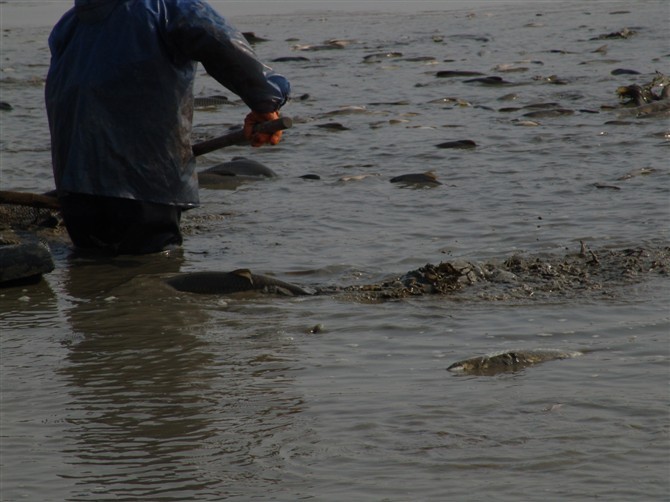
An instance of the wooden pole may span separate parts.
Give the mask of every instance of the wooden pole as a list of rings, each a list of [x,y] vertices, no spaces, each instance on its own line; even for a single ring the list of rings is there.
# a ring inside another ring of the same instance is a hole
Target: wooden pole
[[[230,133],[210,140],[192,145],[193,155],[198,156],[203,155],[222,148],[233,145],[248,144],[250,142],[246,139],[242,130],[238,130]],[[260,124],[255,127],[256,132],[271,134],[278,131],[287,129],[293,126],[291,117],[281,117],[278,119]]]
[[[60,209],[60,205],[57,197],[55,196],[32,193],[9,191],[0,191],[0,204],[23,205],[37,208],[56,209]],[[192,149],[195,156],[200,156],[231,145],[249,144],[242,130],[238,130],[216,138],[192,145]],[[280,130],[288,129],[292,127],[292,119],[289,117],[281,117],[278,119],[259,124],[255,128],[256,132],[271,134]]]
[[[5,204],[31,206],[31,207],[51,209],[59,209],[60,205],[58,199],[54,196],[40,194],[11,191],[0,191],[0,203]]]

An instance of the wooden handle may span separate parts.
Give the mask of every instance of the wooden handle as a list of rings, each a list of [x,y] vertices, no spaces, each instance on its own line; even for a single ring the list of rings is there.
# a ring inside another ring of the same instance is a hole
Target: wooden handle
[[[225,147],[233,145],[248,144],[249,142],[245,137],[242,129],[234,132],[193,145],[192,149],[194,156],[200,156]],[[262,123],[257,125],[254,130],[261,133],[271,134],[278,131],[291,128],[293,123],[291,117],[281,117],[278,119]]]
[[[59,209],[60,205],[57,197],[53,196],[31,193],[11,191],[0,191],[0,204],[22,205],[38,208],[55,209]],[[192,145],[193,155],[198,156],[232,145],[249,144],[242,130],[240,130],[203,142]],[[281,117],[278,119],[258,124],[255,128],[256,132],[271,134],[278,131],[291,128],[293,123],[291,117]]]
[[[53,196],[39,194],[10,191],[0,191],[0,203],[5,204],[31,206],[31,207],[51,209],[59,209],[60,205],[58,199]]]

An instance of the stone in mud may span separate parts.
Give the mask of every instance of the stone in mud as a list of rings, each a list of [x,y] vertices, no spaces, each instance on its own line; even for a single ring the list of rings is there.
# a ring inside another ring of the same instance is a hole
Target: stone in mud
[[[204,170],[198,173],[198,179],[200,186],[209,188],[224,187],[230,186],[231,188],[235,188],[245,182],[255,181],[263,179],[276,178],[277,174],[273,170],[261,163],[254,160],[243,157],[235,157],[231,160]]]
[[[360,181],[370,177],[375,177],[380,175],[377,173],[363,173],[365,174],[353,175],[349,175],[340,177],[338,181],[344,182],[355,181]]]
[[[643,176],[651,174],[657,171],[655,168],[637,168],[639,169],[634,169],[619,177],[616,179],[619,181],[627,180],[637,176]]]
[[[621,86],[617,88],[616,92],[622,104],[640,106],[653,102],[659,99],[653,92],[651,88],[647,86],[642,86],[635,84],[627,86]]]
[[[353,105],[348,106],[343,106],[339,109],[326,112],[322,114],[323,117],[327,117],[339,115],[360,114],[367,114],[372,113],[365,106]]]
[[[309,62],[310,60],[309,58],[302,56],[281,56],[283,57],[278,57],[274,59],[272,59],[272,62]]]
[[[520,72],[524,72],[529,70],[529,68],[525,66],[519,66],[512,64],[497,64],[493,69],[494,71],[499,72],[507,73]]]
[[[437,60],[434,56],[415,56],[413,57],[404,57],[403,56],[402,61],[413,62],[432,62]]]
[[[313,293],[301,287],[267,276],[253,273],[247,269],[240,269],[229,272],[212,272],[208,271],[178,274],[164,279],[165,283],[179,291],[200,294],[225,295],[246,292],[253,292],[286,296],[309,295]]]
[[[557,85],[567,85],[568,81],[564,79],[562,79],[556,75],[552,75],[545,77],[541,76],[537,76],[533,78],[533,80],[546,83]]]
[[[619,86],[616,91],[622,106],[630,107],[625,113],[639,117],[651,118],[656,117],[665,117],[670,116],[670,78],[659,72],[657,72],[655,76],[650,82],[641,85],[635,84],[627,86]]]
[[[225,162],[202,171],[202,173],[215,174],[226,176],[253,176],[271,178],[277,177],[277,175],[272,169],[257,161],[244,157],[238,156],[232,158],[231,161]]]
[[[490,41],[490,38],[486,36],[473,34],[454,34],[449,36],[450,39],[475,41],[477,42],[486,43]]]
[[[602,34],[596,37],[591,38],[590,40],[594,40],[617,39],[627,39],[638,33],[635,31],[627,28],[623,28],[622,30],[616,32],[612,32],[607,34]]]
[[[373,102],[369,103],[370,106],[403,106],[408,105],[411,103],[407,100],[395,100],[397,101],[393,101]]]
[[[344,40],[333,39],[325,41],[323,44],[313,45],[296,45],[292,48],[296,49],[294,50],[309,51],[334,50],[339,49],[343,49],[356,41]]]
[[[439,78],[465,77],[475,77],[484,75],[483,73],[475,71],[455,70],[443,70],[437,72],[435,76]]]
[[[511,122],[516,126],[533,127],[535,127],[541,125],[539,122],[532,120],[518,120],[516,119]]]
[[[398,176],[391,178],[390,183],[398,183],[408,185],[417,185],[434,186],[441,185],[441,182],[438,181],[435,173],[431,172],[427,172],[423,173],[414,173],[406,174]]]
[[[573,115],[575,110],[560,108],[555,109],[537,110],[523,114],[524,117],[531,118],[552,118],[564,116]]]
[[[457,140],[444,142],[436,145],[437,148],[446,149],[473,149],[478,145],[472,140],[466,139],[464,140]]]
[[[489,86],[498,86],[509,85],[512,83],[505,80],[501,77],[497,76],[488,76],[486,77],[482,77],[470,79],[463,81],[466,83],[476,83]]]
[[[439,98],[431,100],[427,103],[434,104],[443,104],[456,105],[466,107],[473,106],[470,102],[464,99],[453,97],[442,97],[444,98]]]
[[[515,372],[536,364],[548,361],[572,358],[577,357],[584,354],[582,352],[574,351],[566,351],[555,349],[540,349],[538,350],[528,350],[508,351],[489,354],[468,359],[457,362],[449,366],[446,370],[456,373],[472,375],[492,376],[493,375],[506,372]]]
[[[242,34],[247,41],[248,43],[253,44],[261,42],[268,41],[268,39],[257,36],[254,32],[243,32]]]
[[[0,245],[0,287],[5,287],[15,285],[37,282],[43,274],[51,272],[54,268],[54,263],[51,253],[47,244],[43,242],[20,242],[15,244]]]
[[[593,186],[598,189],[620,190],[622,189],[618,186],[606,184],[598,182],[594,183],[593,182]]]
[[[524,109],[540,109],[559,108],[559,104],[555,102],[539,102],[537,103],[533,103],[526,105],[523,106]]]
[[[386,52],[384,53],[377,53],[371,54],[364,56],[363,61],[367,63],[377,62],[395,58],[400,58],[404,55],[400,52]]]
[[[324,129],[332,130],[337,131],[344,131],[349,130],[349,128],[338,122],[331,122],[329,123],[321,124],[317,124],[316,127]]]

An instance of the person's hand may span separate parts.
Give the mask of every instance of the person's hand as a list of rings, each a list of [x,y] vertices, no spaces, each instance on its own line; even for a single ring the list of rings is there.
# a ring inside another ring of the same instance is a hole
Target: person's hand
[[[251,146],[255,147],[259,147],[265,144],[277,145],[280,141],[282,136],[282,131],[280,130],[274,133],[270,134],[254,132],[254,127],[258,124],[269,121],[279,119],[279,112],[262,113],[251,111],[246,117],[244,121],[244,136],[251,142]]]

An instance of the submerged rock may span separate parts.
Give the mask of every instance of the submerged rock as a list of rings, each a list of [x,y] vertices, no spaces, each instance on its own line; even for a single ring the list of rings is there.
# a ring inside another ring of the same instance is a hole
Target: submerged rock
[[[40,279],[42,275],[51,272],[54,268],[54,262],[48,245],[44,242],[20,242],[20,243],[0,245],[0,288],[10,286],[36,282]]]
[[[246,292],[254,292],[266,294],[275,294],[285,296],[309,295],[313,293],[301,287],[267,276],[253,273],[247,269],[240,269],[229,272],[208,271],[176,274],[165,279],[165,283],[179,291],[200,294],[225,295]]]
[[[624,27],[622,30],[605,34],[602,34],[596,37],[591,38],[590,40],[596,40],[617,39],[627,39],[631,37],[637,33],[637,32],[628,28]]]
[[[539,349],[537,350],[523,350],[499,352],[471,358],[454,363],[446,369],[451,372],[472,375],[490,376],[505,372],[515,372],[536,364],[548,361],[572,358],[583,355],[582,352],[574,351],[570,352],[557,349]]]
[[[488,86],[496,86],[511,85],[512,83],[503,79],[502,77],[496,76],[485,76],[487,77],[482,77],[470,79],[463,82],[468,83],[476,83]]]
[[[557,108],[553,109],[549,109],[537,110],[523,114],[523,117],[532,118],[552,118],[564,116],[573,115],[574,114],[574,110],[562,108]]]
[[[439,78],[465,77],[473,77],[485,75],[483,73],[475,71],[459,70],[441,70],[434,75]]]
[[[225,162],[206,169],[198,173],[198,179],[200,187],[215,188],[228,188],[233,189],[244,183],[267,179],[276,178],[277,174],[272,169],[257,161],[243,157],[234,157],[231,161]]]
[[[424,173],[413,173],[401,175],[391,178],[390,181],[392,183],[397,183],[405,185],[414,185],[419,186],[423,185],[430,186],[434,186],[441,185],[441,182],[438,181],[435,172],[426,172]]]
[[[464,140],[456,140],[444,142],[436,145],[437,148],[446,149],[473,149],[478,145],[472,140],[466,139]]]

